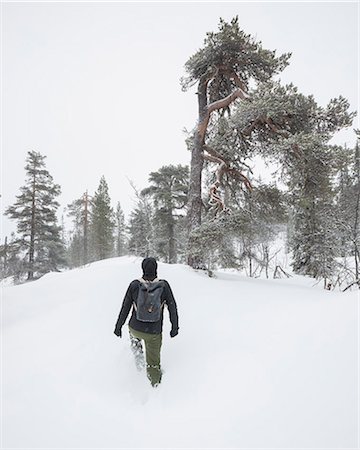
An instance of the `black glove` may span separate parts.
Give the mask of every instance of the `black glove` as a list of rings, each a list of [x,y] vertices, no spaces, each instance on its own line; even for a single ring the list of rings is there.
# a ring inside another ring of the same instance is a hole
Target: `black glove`
[[[115,328],[114,333],[115,335],[121,338],[122,336],[121,328]]]
[[[172,338],[176,336],[178,333],[178,329],[172,329],[170,332],[170,337],[172,337]]]

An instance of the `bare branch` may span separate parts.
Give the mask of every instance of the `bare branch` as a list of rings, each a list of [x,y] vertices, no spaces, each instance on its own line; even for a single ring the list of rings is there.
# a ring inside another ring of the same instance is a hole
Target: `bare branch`
[[[230,168],[226,171],[234,178],[236,178],[238,179],[245,184],[246,188],[250,191],[252,191],[252,186],[248,178],[238,170],[234,168]]]
[[[217,110],[225,108],[235,101],[238,98],[247,99],[250,97],[240,88],[238,88],[238,89],[226,97],[222,99],[216,101],[210,104],[207,109],[209,115],[213,112]]]
[[[360,287],[360,280],[357,280],[353,282],[344,289],[343,290],[342,292],[344,292],[350,288],[354,285],[358,285],[359,289]]]
[[[218,192],[219,187],[223,184],[223,176],[226,172],[234,178],[240,180],[246,187],[249,191],[253,190],[251,184],[247,177],[238,170],[234,168],[231,168],[229,163],[215,150],[207,145],[202,146],[206,152],[205,154],[203,151],[203,158],[211,162],[215,162],[219,165],[215,172],[216,176],[215,182],[210,186],[209,190],[209,194],[210,198],[209,203],[212,205],[217,205],[218,210],[227,210],[226,206],[224,202],[220,196]]]

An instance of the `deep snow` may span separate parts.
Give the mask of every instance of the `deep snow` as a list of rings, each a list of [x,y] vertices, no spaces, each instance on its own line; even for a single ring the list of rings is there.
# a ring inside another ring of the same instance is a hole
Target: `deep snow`
[[[103,261],[64,273],[49,274],[34,282],[2,289],[2,448],[143,448],[226,448],[358,448],[358,418],[359,300],[357,292],[338,293],[310,287],[309,281],[301,277],[284,280],[251,279],[237,274],[219,273],[214,280],[185,266],[159,264],[159,276],[170,282],[177,300],[180,320],[180,333],[170,340],[168,316],[166,312],[162,353],[163,381],[158,389],[153,389],[144,375],[137,372],[133,361],[126,328],[121,340],[112,333],[128,283],[140,275],[141,258],[123,257]]]

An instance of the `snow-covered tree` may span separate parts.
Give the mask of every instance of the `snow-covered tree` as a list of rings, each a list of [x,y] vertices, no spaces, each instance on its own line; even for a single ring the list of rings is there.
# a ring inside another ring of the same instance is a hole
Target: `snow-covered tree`
[[[253,157],[257,155],[268,158],[281,165],[281,170],[288,174],[288,166],[293,164],[292,158],[302,158],[298,143],[304,135],[321,137],[323,143],[327,143],[336,131],[351,124],[354,114],[348,111],[349,105],[347,100],[341,96],[331,100],[325,108],[318,106],[312,95],[304,96],[291,84],[284,86],[272,80],[273,76],[282,71],[288,63],[290,54],[285,54],[276,58],[275,53],[262,48],[261,44],[240,30],[237,17],[229,23],[221,20],[218,33],[208,33],[203,47],[186,62],[187,78],[183,78],[183,89],[187,89],[196,83],[198,87],[197,95],[199,107],[199,118],[193,134],[188,137],[187,142],[191,155],[190,191],[189,196],[189,219],[190,243],[193,241],[190,234],[202,223],[208,202],[216,214],[228,213],[225,198],[231,188],[240,189],[244,186],[249,192],[252,187],[248,175]],[[206,196],[202,196],[202,176],[204,167],[209,167],[214,173]],[[195,267],[199,262],[192,254],[192,247],[190,244],[188,262]]]
[[[128,229],[129,233],[129,250],[132,254],[143,257],[156,256],[155,249],[155,233],[153,227],[153,222],[154,210],[147,196],[140,193],[134,188],[137,196],[137,203],[135,209],[130,213],[130,217]]]
[[[349,103],[342,96],[331,100],[326,107],[320,107],[312,96],[303,96],[293,85],[281,86],[278,81],[259,85],[252,93],[252,102],[239,102],[234,106],[230,118],[222,117],[210,124],[208,138],[210,145],[216,148],[219,160],[228,161],[238,170],[245,167],[250,173],[253,157],[259,155],[275,164],[279,167],[283,182],[287,183],[295,211],[293,216],[297,239],[304,239],[309,246],[310,241],[306,241],[312,216],[302,208],[310,194],[309,188],[313,180],[320,176],[317,171],[322,170],[321,182],[314,181],[319,184],[318,189],[312,189],[317,206],[317,218],[323,217],[320,235],[327,238],[316,242],[317,251],[306,257],[306,261],[312,261],[312,266],[317,265],[317,270],[309,269],[308,275],[327,278],[335,267],[336,246],[333,229],[334,221],[325,227],[325,218],[333,216],[333,201],[334,194],[332,181],[339,156],[337,147],[329,146],[328,142],[338,130],[351,124],[354,114],[348,111]],[[226,200],[233,214],[237,207],[242,208],[246,197],[246,190],[232,178],[223,173],[221,184],[214,193],[220,198],[214,202],[210,200],[210,209],[219,214],[219,205],[224,205],[224,199],[239,195],[240,199],[235,205]],[[293,238],[293,251],[296,253],[294,270],[302,271],[296,260],[300,255],[303,247],[296,245]],[[221,171],[222,164],[210,161],[206,164],[217,164],[217,172]],[[214,176],[211,182],[216,184],[219,176]],[[320,167],[323,162],[326,166],[325,171]],[[252,182],[254,191],[257,187],[256,182]],[[210,191],[214,192],[210,184]]]
[[[346,258],[351,257],[354,262],[353,266],[355,269],[354,275],[355,281],[360,279],[360,147],[358,141],[354,149],[344,148],[341,154],[338,183],[337,188],[336,222],[341,252],[340,256]]]
[[[115,256],[124,256],[126,249],[126,234],[125,217],[119,201],[116,208],[116,214],[115,237]]]
[[[81,197],[75,200],[70,204],[68,206],[68,216],[72,217],[74,228],[70,239],[69,254],[71,265],[74,267],[89,263],[90,230],[91,216],[93,204],[91,195],[90,197],[87,190]]]
[[[228,200],[229,205],[238,204],[231,211],[215,215],[210,209],[202,224],[191,236],[190,244],[197,257],[204,262],[206,268],[212,269],[216,267],[245,268],[250,276],[254,274],[255,266],[266,267],[267,262],[260,251],[261,246],[268,246],[275,237],[280,225],[286,222],[286,211],[283,193],[274,186],[260,184],[250,192],[243,192],[241,200],[239,192],[235,198],[233,192]]]
[[[143,195],[151,196],[154,203],[154,222],[153,226],[155,234],[154,238],[156,242],[156,252],[165,262],[172,263],[177,263],[178,249],[184,245],[177,237],[179,220],[184,216],[185,208],[187,201],[189,171],[187,166],[175,165],[162,166],[158,171],[150,173],[149,178],[150,186],[142,191]]]
[[[113,208],[111,206],[111,202],[108,190],[108,186],[104,176],[102,176],[98,188],[93,197],[91,216],[91,241],[92,261],[102,260],[113,256],[114,246],[114,235],[115,221]]]
[[[287,220],[286,195],[273,184],[268,185],[258,181],[255,187],[249,192],[244,192],[244,210],[249,219],[248,226],[241,229],[235,239],[238,248],[237,252],[241,261],[248,263],[247,272],[250,276],[254,276],[258,269],[260,274],[264,268],[267,277],[269,276],[270,248],[277,235],[284,227]]]
[[[60,185],[53,183],[53,178],[45,167],[45,157],[34,151],[29,151],[26,161],[26,184],[20,188],[21,194],[16,197],[16,202],[7,208],[5,214],[17,222],[17,244],[23,255],[23,271],[27,271],[27,279],[30,280],[45,273],[58,270],[65,265],[64,250],[64,245],[61,239],[56,215],[59,205],[55,199],[60,193]]]
[[[319,136],[304,135],[297,140],[299,156],[290,169],[289,188],[292,207],[292,230],[290,240],[293,256],[293,268],[296,273],[313,277],[317,279],[323,279],[325,287],[334,274],[336,265],[336,258],[339,254],[337,222],[336,217],[334,186],[332,182],[333,178],[337,148],[329,145]]]
[[[24,269],[24,264],[19,246],[19,243],[14,232],[11,233],[10,242],[7,237],[5,237],[4,244],[0,245],[0,259],[1,263],[0,272],[0,278],[3,279],[8,277],[12,277],[15,284],[21,281]]]
[[[189,232],[193,232],[201,224],[202,210],[202,173],[205,159],[219,164],[216,181],[213,186],[211,196],[223,209],[223,204],[217,193],[224,174],[237,179],[250,187],[247,178],[238,170],[231,166],[230,162],[220,157],[218,151],[206,144],[209,123],[215,113],[223,114],[238,99],[248,100],[249,96],[249,90],[252,83],[264,82],[283,70],[287,66],[290,54],[286,54],[276,57],[274,51],[267,50],[251,36],[246,34],[239,28],[238,16],[228,23],[221,18],[218,33],[211,32],[207,34],[203,47],[190,57],[185,66],[188,76],[182,79],[182,87],[184,91],[197,83],[197,94],[199,114],[198,121],[190,144],[191,160],[189,198],[188,214]],[[190,246],[188,262],[193,268],[199,263],[191,253]]]

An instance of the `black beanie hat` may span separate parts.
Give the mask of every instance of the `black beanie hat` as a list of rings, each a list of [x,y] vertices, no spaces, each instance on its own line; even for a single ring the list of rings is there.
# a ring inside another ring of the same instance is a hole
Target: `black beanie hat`
[[[154,280],[157,276],[157,263],[155,258],[151,257],[147,258],[146,258],[142,261],[143,279],[150,280]]]

